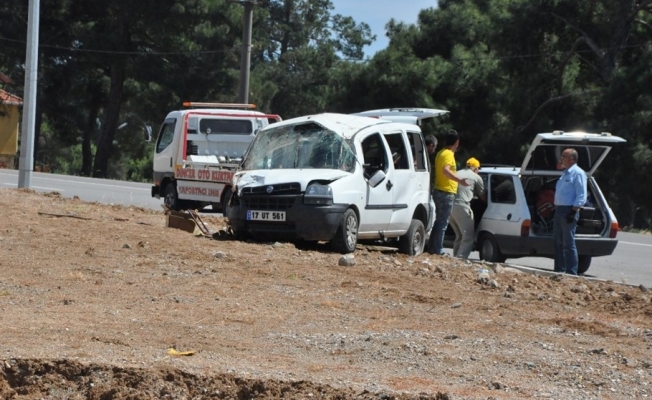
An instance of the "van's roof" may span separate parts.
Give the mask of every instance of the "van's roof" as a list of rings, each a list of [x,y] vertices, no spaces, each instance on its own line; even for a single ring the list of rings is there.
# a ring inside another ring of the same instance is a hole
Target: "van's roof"
[[[419,130],[418,126],[412,124],[392,122],[387,120],[362,116],[334,113],[323,113],[293,118],[269,126],[265,129],[273,129],[281,126],[302,124],[312,122],[316,123],[321,126],[340,135],[346,139],[350,138],[361,130],[371,126],[387,125],[389,127],[415,130]]]

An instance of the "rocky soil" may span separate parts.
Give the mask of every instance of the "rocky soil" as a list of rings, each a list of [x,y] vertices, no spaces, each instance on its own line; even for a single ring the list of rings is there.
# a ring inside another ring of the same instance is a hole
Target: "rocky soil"
[[[310,248],[279,242],[239,242],[225,234],[226,220],[202,213],[209,235],[168,228],[164,212],[92,203],[19,189],[1,189],[0,202],[0,399],[546,399],[615,399],[652,397],[652,293],[647,288],[557,275],[532,275],[504,265],[492,265],[427,255],[410,258],[390,248],[360,245],[348,263],[322,243]]]

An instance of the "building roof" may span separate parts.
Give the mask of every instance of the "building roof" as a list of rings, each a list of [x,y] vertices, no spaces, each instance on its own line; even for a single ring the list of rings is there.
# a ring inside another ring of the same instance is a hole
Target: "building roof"
[[[8,84],[12,83],[11,79],[1,72],[0,73],[0,82],[2,82],[6,84]]]
[[[14,105],[18,106],[23,105],[23,100],[19,97],[11,94],[1,89],[0,90],[0,104],[13,105]]]

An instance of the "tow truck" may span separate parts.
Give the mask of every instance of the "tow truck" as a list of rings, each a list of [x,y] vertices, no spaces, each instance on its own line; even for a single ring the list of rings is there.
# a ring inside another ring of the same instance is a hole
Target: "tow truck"
[[[222,207],[231,197],[233,176],[250,144],[261,129],[272,123],[282,121],[281,116],[274,114],[268,114],[254,110],[256,106],[252,104],[225,103],[183,102],[184,109],[171,111],[165,118],[159,131],[155,146],[153,160],[153,176],[154,184],[151,188],[151,196],[155,198],[163,198],[164,205],[175,211],[186,209],[201,209],[209,205],[215,210],[226,212],[226,207]]]

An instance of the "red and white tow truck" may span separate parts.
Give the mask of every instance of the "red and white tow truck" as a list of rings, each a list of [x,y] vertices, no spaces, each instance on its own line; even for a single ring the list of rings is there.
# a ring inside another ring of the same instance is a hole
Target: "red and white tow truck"
[[[151,189],[152,197],[164,199],[164,204],[171,209],[177,211],[183,209],[200,209],[208,205],[220,211],[231,196],[231,184],[234,173],[257,132],[271,123],[281,121],[281,117],[275,114],[267,114],[254,110],[254,104],[185,102],[183,106],[188,108],[170,112],[163,122],[156,141],[153,160],[153,172],[154,184]]]

